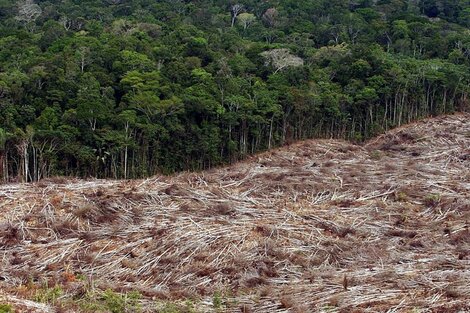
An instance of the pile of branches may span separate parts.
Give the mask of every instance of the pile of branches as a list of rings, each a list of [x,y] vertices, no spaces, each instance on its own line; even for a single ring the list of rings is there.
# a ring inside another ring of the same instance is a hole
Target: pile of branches
[[[470,308],[470,114],[460,114],[426,120],[393,130],[361,146],[338,140],[314,140],[298,143],[256,156],[232,166],[199,173],[185,173],[135,181],[49,179],[35,184],[4,185],[0,187],[0,300],[42,312],[53,312],[56,308],[29,301],[31,285],[62,286],[68,298],[78,298],[89,288],[122,292],[139,291],[143,296],[144,311],[153,312],[156,301],[175,301],[193,299],[201,312],[215,311],[213,295],[219,293],[226,312],[312,312],[333,309],[339,312],[407,312],[426,308],[434,312],[454,312]]]

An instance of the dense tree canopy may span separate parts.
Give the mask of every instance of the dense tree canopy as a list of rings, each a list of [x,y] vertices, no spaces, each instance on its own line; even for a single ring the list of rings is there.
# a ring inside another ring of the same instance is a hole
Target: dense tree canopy
[[[187,169],[202,169],[243,158],[245,155],[304,138],[331,136],[361,140],[388,129],[421,117],[459,110],[469,106],[470,58],[470,0],[357,0],[353,1],[321,0],[241,0],[237,1],[137,0],[0,0],[0,175],[3,180],[33,181],[53,175],[68,175],[125,178],[132,178]]]

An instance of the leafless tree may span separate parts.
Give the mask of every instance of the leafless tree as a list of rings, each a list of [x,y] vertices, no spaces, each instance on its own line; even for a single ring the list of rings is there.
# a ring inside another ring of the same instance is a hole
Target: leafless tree
[[[90,49],[89,47],[81,46],[76,50],[79,65],[82,73],[84,72],[85,66],[89,64],[90,62],[89,58],[90,54]]]
[[[23,0],[19,2],[18,3],[18,13],[16,17],[15,17],[18,21],[22,22],[29,31],[32,31],[34,28],[33,22],[42,14],[42,10],[41,7],[32,0]]]
[[[244,7],[242,4],[235,4],[231,6],[231,18],[232,16],[231,23],[231,27],[233,27],[236,19],[239,14],[240,14]]]
[[[276,26],[277,22],[278,12],[276,8],[268,8],[264,14],[263,13],[262,19],[269,27],[273,27]]]
[[[338,45],[340,42],[340,38],[341,36],[344,31],[343,27],[340,25],[333,25],[330,29],[330,33],[334,39],[336,45]]]
[[[64,16],[60,18],[60,22],[62,26],[63,26],[66,31],[69,31],[73,25],[73,21],[66,16]]]
[[[298,67],[304,65],[304,60],[301,58],[290,53],[289,49],[283,48],[278,49],[274,49],[260,53],[266,60],[266,65],[272,65],[275,69],[275,73],[276,73],[287,67]]]
[[[134,33],[137,29],[136,25],[133,23],[127,20],[122,19],[118,19],[112,23],[112,32],[118,35],[130,35]]]

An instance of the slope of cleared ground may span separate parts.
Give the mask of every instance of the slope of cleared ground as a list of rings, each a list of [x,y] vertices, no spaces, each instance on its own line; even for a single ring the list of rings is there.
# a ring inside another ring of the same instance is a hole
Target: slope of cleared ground
[[[65,312],[80,312],[87,308],[82,304],[91,291],[111,289],[121,293],[137,291],[143,296],[139,301],[143,311],[154,312],[162,302],[190,299],[198,312],[470,312],[470,115],[460,114],[426,120],[393,130],[361,146],[338,140],[310,140],[262,154],[230,167],[198,173],[185,173],[169,177],[161,176],[139,181],[90,181],[57,179],[33,184],[4,185],[0,187],[0,298],[25,312],[52,312],[63,306]],[[57,290],[57,297],[46,294],[51,291]]]

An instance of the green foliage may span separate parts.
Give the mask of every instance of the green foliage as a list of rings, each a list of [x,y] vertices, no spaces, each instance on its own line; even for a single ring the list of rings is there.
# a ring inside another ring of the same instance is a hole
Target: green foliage
[[[439,204],[440,200],[441,200],[441,196],[438,194],[430,194],[425,197],[423,202],[426,206],[431,207],[433,207]]]
[[[0,151],[3,151],[5,147],[5,144],[7,139],[7,135],[4,129],[0,128]]]
[[[156,312],[159,313],[195,313],[197,312],[194,307],[194,304],[189,300],[185,302],[187,303],[181,304],[173,303],[169,302],[164,304],[162,307],[158,308]]]
[[[217,292],[214,293],[213,298],[213,305],[214,309],[218,311],[218,310],[222,309],[223,304],[222,297],[221,293],[217,291]]]
[[[179,307],[175,304],[171,303],[167,303],[162,309],[157,310],[158,313],[180,313],[181,311]]]
[[[107,290],[99,293],[93,293],[89,292],[81,299],[77,301],[82,310],[89,312],[102,312],[100,311],[115,313],[126,313],[131,312],[136,313],[141,312],[142,309],[140,304],[141,294],[135,291],[123,294],[117,293],[111,290]]]
[[[400,202],[404,202],[408,201],[409,197],[408,196],[405,192],[397,192],[395,195],[395,200]]]
[[[0,304],[0,313],[12,313],[14,312],[12,306],[8,304]]]
[[[112,5],[106,2],[76,2],[44,0],[18,5],[13,1],[0,2],[0,144],[1,178],[35,180],[54,175],[132,178],[184,170],[199,170],[238,160],[250,154],[300,139],[332,136],[361,141],[390,128],[422,117],[468,109],[469,104],[470,78],[470,9],[468,1],[314,1],[242,1],[243,7],[235,13],[224,1],[144,1],[138,0]]]
[[[38,289],[34,297],[34,300],[38,302],[46,303],[51,304],[55,304],[59,298],[59,297],[63,295],[64,292],[60,286],[55,286],[51,288],[50,288],[46,286],[46,287]]]
[[[141,308],[139,303],[139,300],[141,297],[140,293],[136,292],[131,292],[127,294],[118,294],[110,290],[106,290],[103,295],[104,302],[108,310],[112,313],[138,312],[142,309]]]

